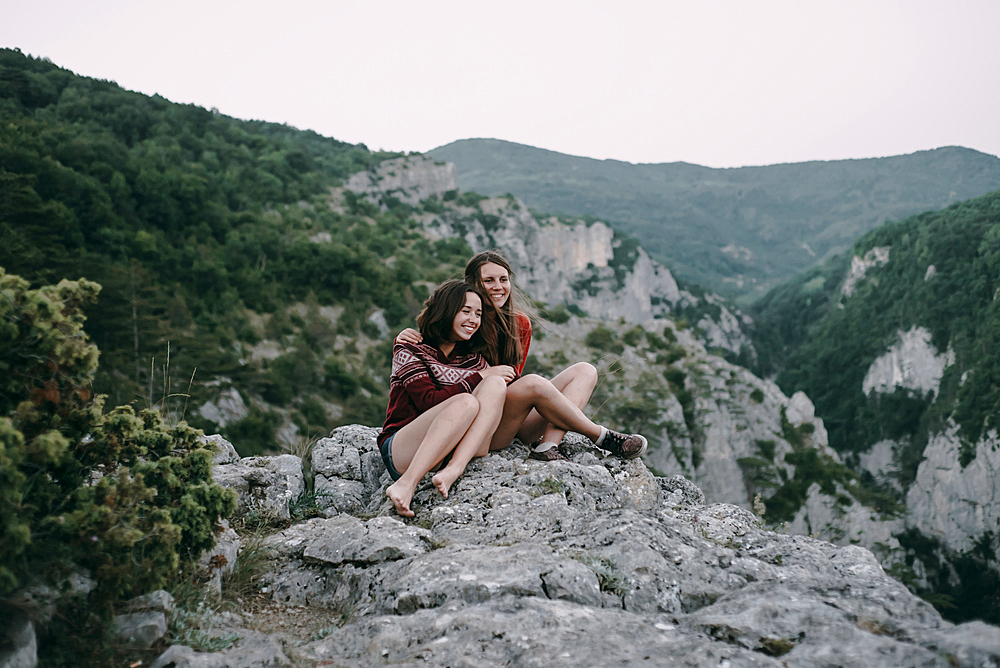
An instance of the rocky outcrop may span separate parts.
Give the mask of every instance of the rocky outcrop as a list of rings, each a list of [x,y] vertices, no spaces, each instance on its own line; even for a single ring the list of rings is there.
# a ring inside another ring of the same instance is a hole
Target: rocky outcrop
[[[380,488],[379,478],[385,470],[375,439],[379,430],[356,426],[348,426],[336,429],[329,438],[320,439],[313,447],[311,463],[317,506],[330,516],[343,512],[358,513],[367,510],[373,502],[380,504],[382,500],[378,492]]]
[[[374,170],[359,172],[351,176],[345,185],[347,189],[358,194],[371,195],[381,205],[380,196],[384,194],[390,195],[409,204],[416,204],[420,201],[433,195],[442,196],[447,192],[458,189],[457,174],[453,163],[442,163],[423,156],[407,156],[381,162]]]
[[[604,223],[555,218],[536,219],[522,202],[510,196],[482,200],[474,207],[449,203],[438,212],[421,216],[425,235],[432,240],[462,237],[475,252],[496,248],[505,254],[517,273],[518,285],[532,297],[553,307],[568,303],[595,317],[619,319],[638,324],[677,313],[680,308],[698,314],[699,327],[707,332],[712,347],[721,347],[738,355],[744,349],[753,357],[751,340],[742,330],[753,323],[746,314],[732,312],[717,295],[698,296],[680,288],[668,269],[652,260],[634,240],[625,240]],[[355,173],[345,187],[382,205],[382,196],[392,196],[413,205],[432,195],[440,196],[458,187],[453,164],[440,164],[426,158],[411,156],[382,162],[374,172]]]
[[[986,533],[995,533],[1000,527],[1000,442],[995,431],[991,431],[975,444],[974,457],[963,467],[961,451],[965,447],[958,435],[958,427],[952,423],[946,431],[933,436],[924,451],[924,458],[918,470],[915,482],[908,491],[906,499],[908,522],[926,533],[940,537],[947,546],[956,551],[969,551],[978,539]]]
[[[582,342],[587,333],[598,327],[609,329],[622,344],[622,352],[603,355],[595,361],[604,378],[591,405],[598,419],[610,419],[640,431],[649,439],[650,448],[643,460],[662,475],[682,474],[701,486],[709,500],[748,507],[759,492],[766,501],[783,483],[794,478],[795,467],[784,459],[798,447],[817,449],[835,462],[839,457],[828,445],[826,429],[804,392],[786,397],[774,382],[755,377],[751,372],[710,353],[690,329],[680,329],[669,320],[657,320],[647,324],[632,345],[624,342],[632,326],[574,317],[563,325],[548,324],[544,337],[532,343],[531,351],[542,365],[555,367],[559,360],[594,359],[594,351]],[[675,339],[671,356],[664,360],[664,351],[648,342]]]
[[[963,466],[963,450],[968,447],[959,437],[957,424],[951,423],[946,430],[931,437],[926,447],[914,481],[905,492],[905,512],[896,518],[878,519],[872,517],[870,511],[858,505],[857,509],[846,513],[816,491],[802,511],[792,530],[805,531],[807,525],[824,537],[835,540],[848,538],[871,549],[885,544],[890,550],[900,546],[893,536],[913,528],[932,537],[944,547],[956,553],[971,552],[984,535],[993,535],[1000,526],[1000,440],[993,430],[978,441],[967,464]],[[878,443],[860,462],[878,481],[896,481],[898,443],[889,440]],[[892,563],[903,555],[885,554],[885,564]]]
[[[285,520],[290,519],[290,505],[306,491],[301,458],[288,454],[275,457],[247,457],[231,463],[219,464],[213,467],[213,477],[218,484],[236,491],[238,512],[242,514],[250,512]]]
[[[884,393],[891,393],[898,387],[917,391],[922,396],[930,392],[937,394],[944,371],[949,365],[954,364],[955,358],[953,351],[939,354],[933,345],[931,333],[925,327],[913,327],[905,333],[901,329],[898,333],[899,341],[884,354],[873,361],[862,384],[863,391],[867,396],[873,392]]]
[[[883,247],[874,247],[867,251],[863,257],[853,256],[849,272],[842,287],[841,293],[844,298],[848,298],[853,295],[855,288],[859,281],[863,280],[870,269],[886,264],[889,260],[889,256],[890,246]]]
[[[230,387],[222,390],[215,401],[207,401],[199,408],[199,412],[202,417],[213,422],[221,428],[231,423],[247,417],[249,410],[237,388]]]
[[[745,347],[750,352],[751,343],[742,328],[753,323],[747,315],[729,311],[715,294],[700,297],[680,288],[669,270],[651,259],[640,245],[622,238],[603,222],[561,221],[554,217],[542,220],[536,219],[522,202],[512,198],[495,198],[480,202],[478,211],[456,207],[440,214],[426,215],[423,220],[425,231],[432,238],[463,237],[475,253],[494,247],[503,252],[514,268],[519,286],[533,298],[554,307],[560,304],[569,304],[594,317],[646,325],[654,320],[677,315],[680,311],[702,313],[698,327],[707,332],[712,347],[721,347],[738,355]]]
[[[956,626],[943,621],[934,609],[884,573],[869,550],[764,530],[758,517],[732,504],[705,504],[703,492],[683,477],[656,477],[638,460],[624,461],[608,456],[577,436],[564,443],[570,462],[535,463],[521,443],[472,463],[444,500],[426,480],[414,498],[415,520],[396,518],[389,501],[381,502],[374,517],[339,514],[293,525],[268,538],[272,558],[261,589],[279,603],[341,612],[343,626],[270,654],[272,664],[246,656],[239,665],[282,665],[282,659],[301,665],[605,665],[770,666],[861,665],[1000,666],[1000,629],[979,623]],[[236,647],[219,654],[197,654],[177,645],[153,665],[237,665]],[[333,434],[342,452],[365,452],[371,430],[354,427]],[[801,399],[790,410],[809,413]]]

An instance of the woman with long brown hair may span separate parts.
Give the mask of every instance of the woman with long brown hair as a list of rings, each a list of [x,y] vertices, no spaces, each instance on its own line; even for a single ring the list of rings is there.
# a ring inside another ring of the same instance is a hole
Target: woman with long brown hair
[[[457,280],[444,282],[428,299],[417,319],[423,341],[415,344],[398,342],[394,345],[389,399],[384,426],[377,439],[383,461],[393,481],[386,492],[399,515],[414,516],[410,504],[417,485],[424,475],[443,462],[448,462],[432,477],[432,483],[446,499],[451,487],[474,456],[485,456],[502,414],[507,384],[517,376],[510,365],[489,365],[480,352],[484,347],[480,329],[484,297],[476,286]]]
[[[567,431],[574,431],[588,437],[600,447],[624,458],[639,457],[645,450],[648,442],[641,434],[627,435],[610,430],[591,421],[581,410],[589,400],[597,381],[597,370],[589,363],[577,363],[566,369],[550,381],[533,373],[519,377],[508,386],[501,420],[491,440],[490,449],[506,448],[515,436],[527,443],[540,442],[531,450],[530,457],[544,461],[566,459],[557,448]],[[484,308],[483,336],[485,343],[483,355],[490,364],[511,365],[519,374],[523,369],[531,339],[530,301],[513,285],[513,273],[509,264],[498,251],[488,250],[475,255],[466,265],[465,273],[466,281],[479,286],[486,295],[493,308]],[[397,341],[417,340],[418,334],[409,328],[397,336]]]

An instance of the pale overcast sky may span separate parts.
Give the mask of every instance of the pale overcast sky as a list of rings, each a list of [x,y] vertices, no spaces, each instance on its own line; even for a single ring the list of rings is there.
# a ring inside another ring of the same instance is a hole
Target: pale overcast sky
[[[998,156],[1000,149],[1000,1],[994,0],[650,1],[478,2],[347,0],[265,2],[62,0],[0,0],[0,46],[15,47],[87,76],[113,80],[126,88],[212,108],[234,117],[282,122],[375,149],[421,152],[464,137],[495,137],[576,155],[639,162],[683,161],[719,167],[893,155],[957,144]]]

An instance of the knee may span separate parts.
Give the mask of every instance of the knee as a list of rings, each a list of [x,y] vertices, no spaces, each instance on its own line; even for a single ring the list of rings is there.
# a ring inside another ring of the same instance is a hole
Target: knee
[[[464,414],[470,414],[474,417],[478,413],[480,406],[478,399],[471,394],[465,393],[455,396],[454,404],[458,410]]]
[[[591,363],[581,362],[572,366],[571,369],[575,378],[578,378],[582,382],[586,382],[592,387],[596,386],[598,379],[598,371]]]
[[[522,377],[512,384],[510,389],[522,395],[527,396],[536,397],[545,393],[550,387],[554,388],[550,381],[536,374],[529,374]]]
[[[491,376],[484,379],[480,382],[480,386],[488,390],[505,392],[507,387],[506,381],[501,376]]]

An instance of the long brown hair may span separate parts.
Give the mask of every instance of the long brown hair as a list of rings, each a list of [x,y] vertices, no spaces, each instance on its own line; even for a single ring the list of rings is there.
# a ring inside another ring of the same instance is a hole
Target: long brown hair
[[[441,284],[425,301],[423,310],[417,315],[417,323],[424,343],[437,347],[452,340],[452,328],[455,317],[464,307],[467,293],[477,294],[484,305],[488,301],[480,286],[453,278]],[[487,344],[483,335],[482,323],[479,328],[468,341],[456,341],[456,352],[464,354],[484,351]]]
[[[518,367],[523,361],[523,352],[521,338],[521,329],[517,314],[522,314],[529,318],[534,315],[534,309],[529,299],[513,284],[514,274],[507,260],[497,250],[487,250],[477,254],[468,261],[465,270],[465,281],[477,286],[484,295],[484,304],[488,303],[494,308],[488,309],[484,306],[484,322],[480,329],[486,344],[482,354],[491,365],[508,365]],[[487,293],[481,279],[481,267],[488,263],[496,264],[507,271],[509,279],[509,297],[505,304],[498,309]],[[488,313],[492,313],[493,317],[485,317]]]

